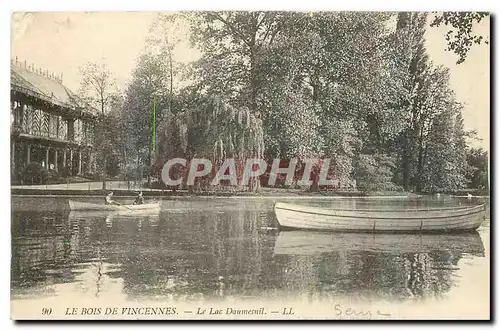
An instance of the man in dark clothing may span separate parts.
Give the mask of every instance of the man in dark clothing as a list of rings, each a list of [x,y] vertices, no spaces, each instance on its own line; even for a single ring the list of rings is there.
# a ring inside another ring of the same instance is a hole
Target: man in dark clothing
[[[135,205],[140,204],[144,204],[144,200],[143,196],[142,191],[140,191],[134,202]]]

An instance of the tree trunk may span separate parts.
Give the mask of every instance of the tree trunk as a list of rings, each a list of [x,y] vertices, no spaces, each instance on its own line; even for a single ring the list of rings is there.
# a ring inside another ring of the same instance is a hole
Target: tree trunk
[[[251,90],[250,91],[251,95],[250,96],[250,100],[251,112],[260,118],[260,113],[257,112],[257,86],[258,84],[256,70],[256,59],[255,35],[252,39],[250,49],[250,85]]]
[[[105,152],[104,157],[103,166],[102,183],[102,190],[106,190],[106,174],[107,160],[107,156]]]
[[[318,100],[319,100],[319,88],[320,84],[319,80],[319,76],[316,71],[315,71],[312,76],[311,82],[310,84],[312,88],[312,100],[315,105]]]
[[[257,178],[252,178],[249,182],[250,186],[250,190],[255,193],[256,192],[260,190],[261,185],[259,177],[255,177]]]
[[[406,131],[404,142],[402,158],[402,171],[403,187],[405,191],[409,191],[410,175],[411,150],[411,143],[409,134]]]
[[[316,192],[320,191],[318,182],[315,180],[313,180],[313,181],[309,188],[309,192]]]
[[[152,152],[152,148],[149,148],[148,156],[148,160],[147,177],[147,183],[148,187],[150,186],[151,182],[151,164]]]
[[[423,157],[424,153],[423,142],[423,129],[420,129],[419,142],[418,156],[417,171],[417,175],[415,179],[416,181],[416,192],[421,192],[422,188],[421,180],[423,173],[423,164],[424,166]]]
[[[172,55],[170,50],[169,53],[170,71],[170,88],[169,105],[169,109],[170,113],[172,113],[173,103],[173,72]]]
[[[127,152],[126,147],[123,147],[122,154],[123,152],[122,158],[123,156],[123,170],[122,168],[123,173],[126,173],[127,167]]]
[[[140,177],[140,151],[139,149],[137,154],[136,169],[136,180],[134,181],[138,181]]]
[[[108,141],[106,141],[105,134],[105,117],[104,98],[102,90],[100,95],[101,99],[101,106],[102,120],[100,126],[101,134],[101,138],[105,137],[104,138],[103,145],[105,146]],[[107,154],[105,150],[104,151],[103,167],[102,174],[102,189],[106,191],[106,176],[107,158]]]
[[[151,181],[151,167],[152,151],[152,147],[153,139],[151,134],[150,136],[150,148],[149,146],[148,151],[147,176],[147,184],[149,188]],[[154,131],[154,129],[152,129],[152,134]],[[141,178],[142,180],[142,177]]]

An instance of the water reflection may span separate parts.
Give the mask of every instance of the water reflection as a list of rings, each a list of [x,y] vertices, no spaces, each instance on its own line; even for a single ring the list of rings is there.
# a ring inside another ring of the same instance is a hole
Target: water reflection
[[[254,299],[307,297],[313,299],[336,296],[361,296],[395,300],[422,299],[443,296],[455,286],[453,275],[461,258],[480,258],[484,256],[484,248],[480,236],[476,233],[457,235],[414,235],[330,234],[311,232],[276,232],[262,229],[276,226],[271,202],[214,201],[209,208],[205,202],[186,202],[172,201],[163,206],[161,214],[141,216],[74,212],[65,213],[14,211],[12,222],[12,299],[57,295],[62,297],[76,294],[99,298],[108,295],[122,299],[155,299],[185,301],[211,299]]]
[[[458,261],[464,256],[484,257],[484,247],[478,232],[446,235],[334,233],[292,231],[279,233],[273,253],[289,260],[286,270],[288,286],[302,288],[305,282],[328,287],[321,294],[342,293],[387,299],[420,299],[440,296],[451,289],[453,272],[457,269]],[[303,275],[307,272],[307,282]]]

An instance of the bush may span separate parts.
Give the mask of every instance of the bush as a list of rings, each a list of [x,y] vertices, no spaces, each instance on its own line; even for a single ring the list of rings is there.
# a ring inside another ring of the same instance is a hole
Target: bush
[[[167,187],[164,183],[163,181],[157,180],[152,180],[150,184],[149,185],[146,183],[143,184],[143,188],[160,189],[172,189],[172,187]],[[178,187],[177,185],[176,187]]]
[[[100,174],[91,172],[86,172],[82,174],[82,176],[83,178],[88,179],[94,181],[100,180],[101,178]]]
[[[35,184],[52,184],[61,183],[62,178],[61,173],[54,170],[48,170],[44,168],[40,163],[31,163],[26,166],[20,173],[18,176],[22,184],[28,185]]]
[[[49,175],[48,170],[42,167],[43,166],[39,163],[31,163],[27,165],[23,171],[22,176],[22,181],[26,184],[44,184],[48,181]]]
[[[356,174],[357,186],[359,190],[364,192],[383,191],[400,191],[402,188],[395,185],[391,180],[393,176],[392,170],[394,167],[393,159],[389,156],[384,154],[376,154],[372,155],[366,154],[361,154],[357,162]]]
[[[69,168],[70,167],[63,167],[63,168],[59,170],[59,176],[62,178],[66,178],[71,177],[71,172]]]
[[[16,171],[12,170],[11,171],[11,184],[13,185],[17,184],[21,184],[22,182],[23,175],[23,171],[18,169],[14,170]]]

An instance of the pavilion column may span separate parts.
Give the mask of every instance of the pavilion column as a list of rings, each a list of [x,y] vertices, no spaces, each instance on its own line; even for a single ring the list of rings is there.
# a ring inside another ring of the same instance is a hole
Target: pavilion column
[[[58,171],[58,151],[55,147],[54,152],[54,165],[55,163],[54,167],[55,171]]]
[[[89,173],[93,172],[92,164],[93,162],[93,157],[91,149],[89,147],[88,151],[87,164],[88,171]]]
[[[15,157],[15,152],[16,144],[14,140],[12,141],[11,158],[11,171],[14,172],[15,170],[15,164],[16,166]]]
[[[29,165],[31,162],[31,146],[28,142],[27,147],[26,162]]]
[[[81,148],[78,153],[78,174],[79,176],[82,172],[82,153]]]
[[[74,149],[70,148],[70,165],[69,170],[70,168],[71,177],[73,174],[73,150]]]
[[[64,148],[63,153],[63,169],[66,169],[67,167],[67,150],[68,149]]]
[[[46,147],[45,160],[45,167],[48,171],[50,169],[49,162],[49,153],[50,147]]]

